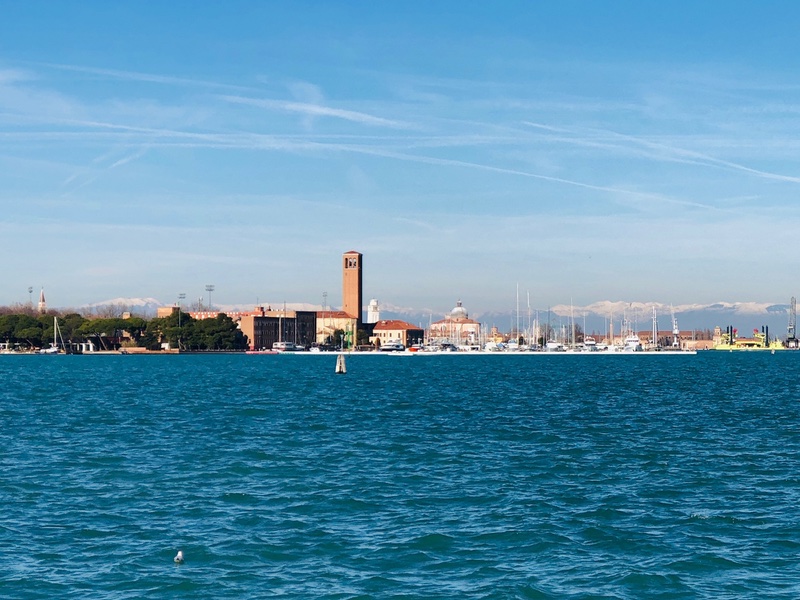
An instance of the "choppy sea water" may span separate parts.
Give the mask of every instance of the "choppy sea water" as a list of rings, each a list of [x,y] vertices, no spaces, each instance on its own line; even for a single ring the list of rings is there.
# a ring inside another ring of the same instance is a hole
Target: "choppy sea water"
[[[350,356],[347,376],[334,375],[334,356],[0,356],[0,598],[50,598],[799,598],[800,590],[800,409],[797,378],[800,353],[752,354],[707,352],[692,356]],[[177,566],[172,558],[181,548],[187,561]]]

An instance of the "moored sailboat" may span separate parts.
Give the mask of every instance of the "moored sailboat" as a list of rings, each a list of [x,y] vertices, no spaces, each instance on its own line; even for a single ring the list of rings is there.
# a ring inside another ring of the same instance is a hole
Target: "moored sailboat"
[[[39,350],[38,354],[58,354],[66,350],[58,323],[58,318],[54,316],[54,338],[49,348],[43,348]],[[60,345],[58,344],[60,339]]]

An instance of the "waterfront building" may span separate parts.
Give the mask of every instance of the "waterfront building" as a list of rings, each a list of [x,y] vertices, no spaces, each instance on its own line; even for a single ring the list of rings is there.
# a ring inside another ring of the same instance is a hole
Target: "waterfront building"
[[[343,311],[331,310],[317,311],[316,316],[316,343],[323,344],[333,337],[336,331],[339,330],[346,332],[355,332],[357,329],[357,320]]]
[[[456,305],[444,319],[435,322],[430,325],[430,342],[448,342],[460,345],[472,345],[480,343],[481,337],[481,324],[477,321],[470,319],[467,311],[463,306],[461,300],[458,300]]]
[[[371,344],[378,346],[397,341],[407,347],[417,344],[422,344],[424,339],[424,330],[421,328],[401,320],[381,320],[374,324],[372,334],[369,339]]]
[[[243,334],[247,337],[250,350],[271,349],[274,343],[279,341],[292,342],[303,347],[309,347],[316,341],[317,311],[273,310],[265,310],[262,306],[259,310],[240,316],[236,319]]]
[[[231,311],[209,310],[184,312],[184,314],[189,314],[193,319],[197,320],[212,319],[216,318],[219,314],[223,314],[229,317],[235,321],[238,321],[241,317],[255,315],[264,315],[265,309],[260,306],[259,307],[255,307],[253,311]],[[271,310],[269,307],[267,310]]]

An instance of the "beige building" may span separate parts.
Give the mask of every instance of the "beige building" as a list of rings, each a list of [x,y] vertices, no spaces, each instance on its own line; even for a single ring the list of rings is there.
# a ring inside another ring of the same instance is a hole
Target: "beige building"
[[[175,313],[179,310],[178,306],[165,306],[163,307],[157,307],[156,312],[156,318],[165,318]]]
[[[376,323],[373,330],[373,335],[369,338],[372,345],[381,346],[390,342],[399,342],[407,347],[417,344],[423,343],[424,337],[424,330],[416,326],[401,320],[381,320]]]
[[[335,332],[339,330],[346,332],[356,332],[358,321],[349,315],[344,311],[327,310],[316,312],[316,343],[323,344],[333,337]]]

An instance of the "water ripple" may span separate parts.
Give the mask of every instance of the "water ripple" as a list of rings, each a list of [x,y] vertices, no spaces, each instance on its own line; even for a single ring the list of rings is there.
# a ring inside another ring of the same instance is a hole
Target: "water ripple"
[[[795,573],[800,531],[795,509],[800,503],[800,408],[793,391],[796,354],[742,356],[708,353],[688,359],[497,357],[350,357],[347,377],[334,377],[331,357],[13,357],[0,362],[0,501],[0,595],[21,599],[54,597],[175,598],[191,597],[376,598],[800,598],[800,577]],[[184,565],[171,562],[178,548],[187,555]]]

